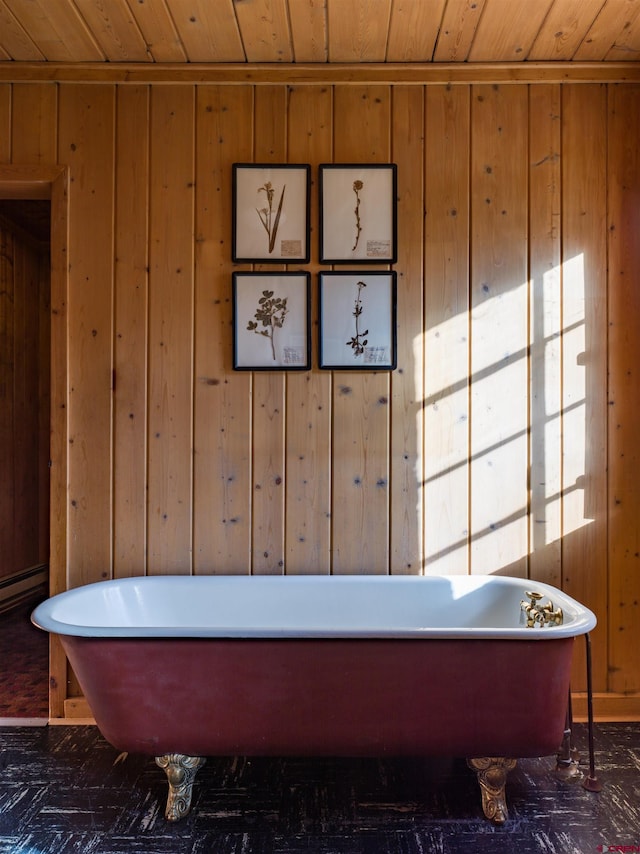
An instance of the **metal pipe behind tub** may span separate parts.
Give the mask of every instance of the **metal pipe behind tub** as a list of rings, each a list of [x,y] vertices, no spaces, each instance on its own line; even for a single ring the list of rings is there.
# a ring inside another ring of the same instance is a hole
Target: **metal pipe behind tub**
[[[590,634],[585,633],[586,651],[587,683],[587,704],[588,726],[589,754],[589,776],[583,781],[583,786],[587,791],[598,792],[602,790],[602,785],[595,773],[595,758],[593,728],[593,703],[592,680],[591,649]]]

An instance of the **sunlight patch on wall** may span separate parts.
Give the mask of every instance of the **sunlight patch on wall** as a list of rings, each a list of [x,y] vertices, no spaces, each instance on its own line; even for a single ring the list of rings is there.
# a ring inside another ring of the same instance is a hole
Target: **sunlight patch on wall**
[[[470,474],[471,494],[471,572],[486,574],[517,563],[528,553],[527,489],[528,469],[528,379],[527,350],[529,338],[528,317],[528,282],[481,300],[471,311],[471,464]]]
[[[424,411],[424,458],[423,501],[426,574],[490,573],[506,569],[516,574],[527,574],[527,556],[589,522],[585,517],[586,389],[584,256],[578,255],[536,279],[482,300],[469,313],[462,312],[428,329],[415,343],[416,359],[424,347]]]
[[[586,524],[589,520],[585,518],[586,420],[586,371],[585,282],[584,257],[581,253],[564,264],[563,297],[563,497],[563,534],[567,535]]]
[[[465,574],[468,570],[467,536],[468,530],[468,491],[469,403],[468,384],[469,364],[468,317],[466,312],[457,314],[427,331],[424,337],[425,380],[424,399],[424,411],[417,414],[419,419],[424,416],[424,479],[423,483],[424,535],[426,552],[425,571],[431,574]],[[422,342],[418,339],[416,343],[416,357],[421,358]],[[417,399],[422,398],[422,389],[416,389]]]
[[[561,353],[562,307],[561,303],[562,285],[561,266],[556,266],[543,274],[541,282],[532,281],[531,383],[531,493],[532,520],[530,550],[540,549],[558,540],[562,531],[561,481],[562,389],[561,378],[562,366]]]

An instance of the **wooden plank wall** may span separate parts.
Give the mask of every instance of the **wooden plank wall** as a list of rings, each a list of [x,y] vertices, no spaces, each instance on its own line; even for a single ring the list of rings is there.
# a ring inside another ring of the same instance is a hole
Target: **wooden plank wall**
[[[593,635],[595,684],[605,714],[640,714],[640,666],[631,639],[640,629],[637,436],[640,424],[637,401],[640,166],[637,147],[640,86],[633,84],[283,85],[43,83],[0,86],[0,155],[5,163],[55,162],[69,166],[68,427],[68,524],[63,586],[144,573],[504,573],[551,581],[595,609],[600,623]],[[393,373],[319,372],[314,329],[314,368],[308,373],[234,373],[231,367],[231,168],[233,161],[310,162],[313,172],[311,274],[318,273],[316,169],[321,162],[397,162],[399,171],[398,368]],[[574,688],[585,687],[581,656],[577,656]]]

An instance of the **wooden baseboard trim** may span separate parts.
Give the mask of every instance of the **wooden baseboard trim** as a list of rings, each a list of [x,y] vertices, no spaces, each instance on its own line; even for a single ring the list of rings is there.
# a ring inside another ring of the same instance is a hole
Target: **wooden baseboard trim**
[[[593,714],[595,722],[629,722],[640,721],[640,693],[632,694],[596,693],[593,697]],[[578,722],[585,722],[588,716],[587,705],[587,696],[585,692],[577,692],[572,694],[572,708],[574,720]]]
[[[40,564],[10,575],[0,579],[0,614],[7,612],[25,603],[47,595],[49,575],[49,569],[47,564]]]
[[[64,700],[64,718],[59,720],[69,723],[76,723],[80,720],[95,723],[92,712],[87,702],[84,697],[75,697]]]

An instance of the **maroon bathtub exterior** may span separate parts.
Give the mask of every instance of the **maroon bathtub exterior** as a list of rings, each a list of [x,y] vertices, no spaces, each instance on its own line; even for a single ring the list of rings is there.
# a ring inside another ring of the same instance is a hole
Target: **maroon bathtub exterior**
[[[518,758],[555,754],[563,736],[574,638],[534,640],[356,639],[204,639],[140,638],[132,639],[63,637],[63,644],[102,734],[118,750],[157,756],[173,752],[195,756],[260,755],[391,756],[412,755],[464,757],[500,756]]]

